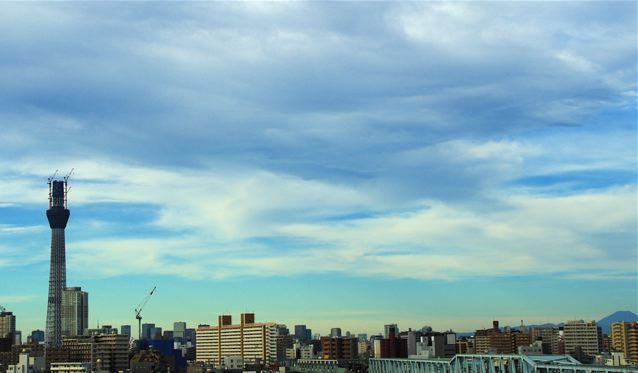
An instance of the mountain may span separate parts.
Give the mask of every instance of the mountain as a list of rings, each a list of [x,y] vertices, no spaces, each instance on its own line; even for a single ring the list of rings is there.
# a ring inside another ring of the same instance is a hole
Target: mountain
[[[631,322],[638,321],[638,316],[636,313],[629,311],[617,311],[612,314],[605,317],[598,321],[597,320],[597,325],[601,327],[603,333],[609,335],[610,335],[611,331],[611,324],[615,322],[622,321]],[[538,325],[524,325],[528,328],[558,327],[563,327],[564,323],[562,322],[557,324],[549,323],[542,324]],[[456,333],[458,337],[464,336],[468,337],[475,334],[475,332],[458,332]],[[519,326],[515,326],[511,328],[514,330],[518,330],[521,328]],[[501,330],[504,330],[504,327],[501,327]]]
[[[611,324],[615,322],[622,321],[631,322],[638,321],[638,315],[630,311],[618,311],[614,313],[605,317],[597,322],[598,326],[602,328],[603,333],[610,335],[611,328]]]

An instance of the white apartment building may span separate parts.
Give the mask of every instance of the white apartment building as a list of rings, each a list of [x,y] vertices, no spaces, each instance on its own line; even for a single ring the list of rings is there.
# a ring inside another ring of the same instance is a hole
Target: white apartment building
[[[218,326],[204,327],[196,329],[196,360],[199,362],[212,363],[219,367],[223,365],[224,357],[233,356],[240,356],[245,363],[253,363],[260,361],[271,364],[276,358],[276,323],[272,322],[264,323],[255,323],[254,313],[243,313],[240,324],[233,325],[231,315],[221,315],[218,319]]]

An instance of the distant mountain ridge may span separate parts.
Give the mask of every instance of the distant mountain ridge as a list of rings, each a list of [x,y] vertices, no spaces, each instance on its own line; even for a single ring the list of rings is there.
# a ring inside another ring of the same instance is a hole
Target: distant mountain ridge
[[[618,311],[605,317],[597,322],[598,326],[600,326],[603,332],[604,333],[609,335],[611,330],[611,325],[612,323],[621,321],[630,322],[638,321],[638,315],[630,311]]]
[[[630,322],[638,321],[638,316],[636,313],[629,311],[617,311],[597,321],[598,326],[600,326],[603,333],[609,335],[611,330],[611,325],[612,323],[621,321]],[[525,328],[541,328],[558,327],[562,327],[566,324],[563,322],[557,324],[551,323],[538,324],[530,325],[525,325]],[[459,333],[455,333],[459,336],[471,336],[475,334],[475,332],[461,332]],[[510,328],[514,330],[519,330],[521,326],[514,326]],[[501,326],[501,330],[505,329]],[[592,321],[590,320],[584,320],[587,321]]]

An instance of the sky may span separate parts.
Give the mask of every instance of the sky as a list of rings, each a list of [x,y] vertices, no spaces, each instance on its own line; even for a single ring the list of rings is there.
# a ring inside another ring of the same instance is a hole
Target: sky
[[[493,319],[507,325],[599,319],[619,309],[638,312],[637,197],[637,4],[633,2],[564,2],[48,2],[4,2],[0,4],[0,246],[0,303],[17,316],[17,327],[25,333],[45,327],[51,231],[46,220],[47,180],[57,169],[59,178],[72,171],[68,200],[71,216],[66,232],[67,286],[80,286],[90,294],[90,326],[136,324],[133,311],[154,285],[158,288],[143,311],[144,320],[171,329],[173,321],[212,325],[220,313],[254,312],[258,321],[305,325],[324,336],[332,326],[354,333],[379,333],[387,323],[398,323],[401,330],[429,325],[438,330],[469,331],[490,326]]]

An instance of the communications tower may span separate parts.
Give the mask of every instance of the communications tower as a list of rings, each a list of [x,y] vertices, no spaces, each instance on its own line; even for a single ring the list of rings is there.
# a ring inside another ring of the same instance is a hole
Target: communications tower
[[[61,318],[62,314],[62,293],[66,286],[65,236],[65,229],[71,212],[67,209],[67,196],[68,188],[67,184],[70,173],[62,180],[55,180],[55,175],[48,179],[49,195],[49,208],[46,212],[50,227],[52,231],[51,238],[51,251],[49,285],[48,301],[46,325],[46,347],[58,348],[61,347],[62,326]]]

